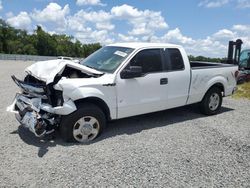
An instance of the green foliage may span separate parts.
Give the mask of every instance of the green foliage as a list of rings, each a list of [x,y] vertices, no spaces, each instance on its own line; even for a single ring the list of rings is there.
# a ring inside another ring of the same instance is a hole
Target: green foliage
[[[238,90],[233,96],[233,98],[239,99],[242,98],[249,99],[250,101],[250,82],[247,82],[241,85],[238,85]]]
[[[223,60],[224,59],[218,58],[212,58],[201,56],[197,56],[197,57],[190,55],[188,56],[190,61],[196,61],[211,62],[222,62]]]
[[[4,20],[0,19],[0,53],[13,54],[41,55],[46,56],[59,56],[82,57],[86,57],[101,47],[100,43],[86,44],[82,44],[80,41],[76,40],[71,36],[63,35],[59,35],[55,34],[51,35],[43,30],[41,26],[37,26],[36,30],[32,34],[28,34],[25,30],[16,29],[7,24]]]

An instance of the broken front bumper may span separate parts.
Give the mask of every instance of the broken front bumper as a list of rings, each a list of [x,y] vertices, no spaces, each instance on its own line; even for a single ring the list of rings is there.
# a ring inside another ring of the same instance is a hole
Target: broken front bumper
[[[45,121],[45,117],[43,117],[43,114],[40,114],[41,106],[41,98],[29,98],[26,96],[22,94],[16,94],[16,96],[14,102],[7,109],[7,111],[14,112],[16,117],[16,118],[20,124],[27,128],[37,136],[41,136],[45,134],[48,130],[45,129],[48,127],[48,123],[52,125],[56,124],[55,123],[55,119],[54,118],[48,119],[50,118],[46,118],[48,122]]]
[[[46,88],[42,85],[32,85],[19,80],[14,77],[12,77],[14,81],[21,89],[23,93],[17,93],[13,103],[8,107],[7,106],[7,111],[14,112],[17,120],[22,125],[27,128],[37,136],[43,136],[44,134],[52,132],[58,125],[60,120],[60,115],[67,115],[75,111],[76,107],[73,101],[69,99],[65,99],[62,105],[57,106],[53,107],[53,106],[45,102],[49,98],[46,94]]]

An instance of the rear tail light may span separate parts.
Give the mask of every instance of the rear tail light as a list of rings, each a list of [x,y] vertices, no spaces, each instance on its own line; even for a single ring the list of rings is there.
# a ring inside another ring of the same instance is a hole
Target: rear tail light
[[[237,71],[235,71],[234,75],[236,79],[238,77],[239,73],[238,69]]]

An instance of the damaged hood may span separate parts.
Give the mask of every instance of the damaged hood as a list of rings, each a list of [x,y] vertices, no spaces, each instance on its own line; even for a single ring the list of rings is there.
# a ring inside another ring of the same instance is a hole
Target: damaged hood
[[[83,73],[90,74],[94,75],[92,74],[98,75],[103,74],[102,72],[95,70],[69,60],[55,59],[57,60],[53,60],[43,61],[37,62],[30,66],[25,69],[25,71],[26,73],[31,75],[38,79],[43,81],[47,83],[45,84],[48,84],[53,82],[56,75],[62,73],[66,66],[82,71]]]

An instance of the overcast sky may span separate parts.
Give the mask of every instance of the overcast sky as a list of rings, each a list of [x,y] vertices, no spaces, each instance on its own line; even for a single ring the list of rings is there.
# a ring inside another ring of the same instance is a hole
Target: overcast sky
[[[99,42],[103,45],[116,42],[130,42],[137,41],[141,42],[146,41],[173,43],[183,45],[189,54],[216,57],[225,57],[227,54],[227,49],[228,41],[240,38],[244,41],[244,48],[250,48],[250,0],[146,0],[74,0],[70,1],[62,0],[0,0],[0,17],[8,22],[12,26],[32,32],[36,27],[36,25],[41,25],[47,32],[54,33],[65,33],[73,36],[84,43]]]

